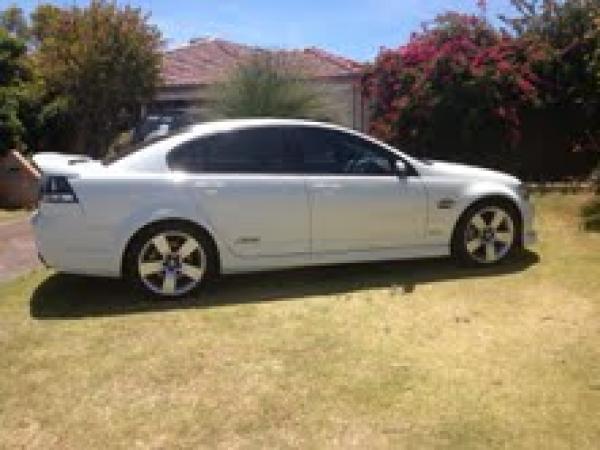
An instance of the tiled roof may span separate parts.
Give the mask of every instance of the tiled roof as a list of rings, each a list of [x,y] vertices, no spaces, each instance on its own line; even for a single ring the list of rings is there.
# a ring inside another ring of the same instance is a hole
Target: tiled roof
[[[304,76],[312,78],[328,78],[350,76],[359,74],[363,66],[357,62],[313,47],[299,50],[268,50],[235,43],[220,39],[205,38],[191,41],[189,44],[166,52],[163,60],[162,78],[166,86],[177,86],[209,84],[221,81],[238,65],[254,55],[269,53],[283,57],[287,65],[297,70]]]

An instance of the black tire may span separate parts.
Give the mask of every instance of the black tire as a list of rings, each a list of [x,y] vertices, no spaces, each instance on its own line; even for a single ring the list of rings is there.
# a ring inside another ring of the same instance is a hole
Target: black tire
[[[456,226],[452,237],[451,246],[451,254],[460,264],[472,267],[481,267],[499,264],[513,257],[521,247],[522,222],[520,213],[515,205],[510,201],[498,198],[491,198],[478,201],[465,210],[461,216]],[[470,224],[473,218],[481,212],[496,208],[506,213],[512,221],[513,227],[513,237],[506,251],[496,260],[490,262],[486,260],[485,262],[471,254],[467,249],[467,243]]]
[[[138,292],[149,298],[156,300],[174,300],[193,295],[216,278],[219,272],[219,261],[217,249],[212,239],[203,229],[188,222],[175,220],[170,220],[156,223],[148,226],[139,231],[130,242],[123,259],[123,276],[132,286]],[[203,275],[199,283],[187,291],[179,294],[164,295],[151,290],[143,280],[139,272],[138,262],[141,253],[149,241],[163,233],[181,233],[194,238],[206,256]]]

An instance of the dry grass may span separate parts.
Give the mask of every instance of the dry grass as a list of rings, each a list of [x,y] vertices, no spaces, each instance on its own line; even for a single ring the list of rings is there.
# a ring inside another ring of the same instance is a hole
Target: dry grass
[[[24,217],[28,214],[28,211],[20,209],[15,210],[9,209],[0,209],[0,223],[14,221],[12,220],[18,219]]]
[[[504,268],[469,271],[455,268],[450,261],[425,261],[339,267],[228,278],[194,302],[158,305],[137,300],[119,282],[50,275],[44,271],[0,287],[0,447],[57,448],[150,448],[185,447],[247,448],[268,447],[349,448],[597,448],[600,439],[600,234],[584,234],[577,221],[583,197],[550,195],[538,200],[541,241],[534,254],[528,254]]]

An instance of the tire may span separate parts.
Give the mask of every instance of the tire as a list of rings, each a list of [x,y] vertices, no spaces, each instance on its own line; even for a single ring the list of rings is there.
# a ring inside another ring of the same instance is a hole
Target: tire
[[[129,246],[124,259],[124,273],[126,278],[137,290],[146,294],[153,298],[167,300],[180,298],[192,294],[215,277],[218,272],[218,257],[215,245],[206,232],[190,223],[177,221],[169,221],[155,224],[141,230],[134,238]]]
[[[520,215],[516,207],[508,201],[500,199],[490,199],[478,202],[467,209],[460,218],[454,232],[451,245],[452,255],[461,263],[471,266],[489,266],[501,263],[515,254],[520,246],[521,224]]]

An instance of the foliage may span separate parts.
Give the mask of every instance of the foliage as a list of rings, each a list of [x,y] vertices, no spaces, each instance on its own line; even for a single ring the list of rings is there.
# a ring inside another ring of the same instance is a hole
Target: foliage
[[[128,6],[120,7],[115,3],[99,0],[92,1],[88,8],[74,7],[62,10],[49,6],[39,7],[32,16],[32,32],[37,41],[37,48],[33,56],[38,71],[43,81],[46,99],[40,114],[40,122],[62,130],[74,139],[66,145],[71,150],[97,156],[103,155],[111,142],[123,128],[132,123],[138,115],[142,104],[152,98],[159,77],[160,61],[160,35],[156,28],[148,24],[148,17],[142,14],[140,10]]]
[[[460,160],[495,166],[504,162],[521,138],[521,109],[538,105],[540,96],[536,66],[546,58],[546,49],[535,42],[525,39],[518,40],[495,30],[481,18],[451,13],[437,18],[433,25],[413,35],[409,43],[397,49],[382,51],[363,78],[363,92],[372,104],[371,132],[380,138],[399,146],[414,154]]]
[[[213,109],[216,115],[230,118],[251,117],[320,118],[324,118],[325,113],[320,91],[309,84],[296,74],[283,56],[275,54],[265,54],[252,57],[233,72],[227,81],[217,87]]]
[[[3,28],[14,36],[25,40],[29,34],[28,24],[22,9],[15,4],[0,12],[0,28]]]
[[[600,118],[600,3],[596,0],[546,0],[542,2],[538,0],[510,0],[519,12],[518,18],[502,18],[519,37],[538,40],[551,49],[551,57],[547,61],[540,74],[544,81],[544,99],[547,112],[557,114],[563,117],[562,126],[567,134],[572,149],[600,151],[600,131],[598,125]]]
[[[93,0],[88,7],[61,8],[47,4],[41,4],[32,13],[28,23],[19,8],[11,7],[0,14],[0,26],[12,34],[27,38],[31,78],[22,93],[23,99],[18,115],[12,114],[14,125],[18,122],[27,129],[24,140],[31,149],[39,150],[70,151],[100,157],[107,151],[110,142],[137,119],[143,104],[151,99],[159,80],[161,57],[161,38],[157,28],[149,24],[148,17],[138,9],[104,0]]]
[[[585,175],[597,164],[600,156],[600,2],[596,0],[511,0],[519,15],[513,18],[501,17],[510,30],[496,29],[482,18],[453,14],[442,16],[431,26],[414,35],[408,44],[397,49],[383,50],[362,81],[364,93],[371,101],[373,112],[371,131],[378,136],[417,154],[478,163],[511,171],[527,178],[556,178]],[[485,2],[480,1],[480,8],[485,12]]]
[[[0,155],[20,144],[24,131],[19,112],[24,95],[23,86],[29,75],[29,71],[25,61],[26,46],[24,42],[17,38],[12,36],[0,26]]]

